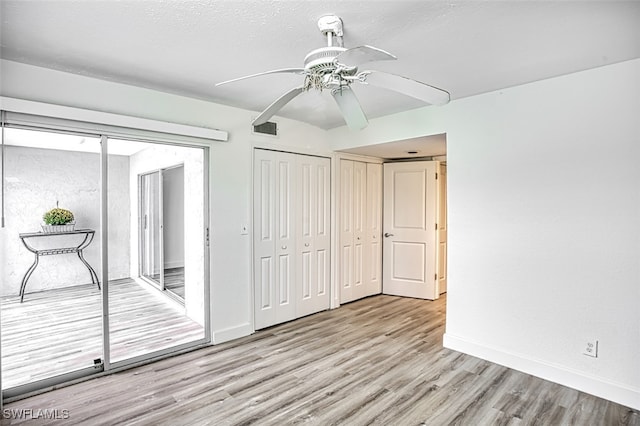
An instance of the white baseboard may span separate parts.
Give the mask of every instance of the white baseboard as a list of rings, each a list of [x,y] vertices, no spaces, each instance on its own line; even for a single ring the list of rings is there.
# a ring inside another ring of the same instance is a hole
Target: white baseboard
[[[239,338],[247,336],[254,332],[253,327],[248,323],[220,330],[213,330],[213,343],[218,344],[233,340]]]
[[[576,370],[534,359],[521,354],[511,353],[497,348],[484,345],[445,333],[443,343],[446,348],[470,355],[547,380],[627,406],[640,411],[640,389],[634,389],[628,386],[614,382]]]
[[[185,267],[185,265],[184,261],[165,261],[164,265],[164,269],[171,269],[176,268]]]

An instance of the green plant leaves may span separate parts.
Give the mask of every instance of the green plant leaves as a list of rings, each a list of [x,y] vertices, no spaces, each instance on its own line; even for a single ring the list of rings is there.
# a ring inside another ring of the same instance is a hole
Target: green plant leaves
[[[50,225],[64,225],[74,221],[74,216],[72,212],[68,210],[60,208],[54,208],[44,214],[43,217],[45,224]]]

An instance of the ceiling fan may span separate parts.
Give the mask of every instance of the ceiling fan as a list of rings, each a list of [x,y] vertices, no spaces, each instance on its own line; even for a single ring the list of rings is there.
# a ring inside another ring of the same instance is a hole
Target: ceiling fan
[[[319,30],[327,37],[327,46],[312,51],[305,56],[303,68],[290,68],[278,69],[245,76],[217,83],[217,86],[259,76],[277,73],[290,73],[304,76],[303,84],[290,90],[277,99],[262,112],[253,122],[254,126],[264,124],[283,107],[301,93],[313,89],[320,90],[329,89],[350,129],[361,130],[367,126],[368,122],[358,100],[350,86],[355,82],[366,85],[377,86],[395,91],[434,105],[443,105],[449,102],[450,96],[448,92],[430,85],[405,77],[384,72],[369,70],[360,71],[358,67],[364,63],[382,60],[396,60],[395,56],[381,49],[366,45],[347,49],[343,47],[343,24],[341,18],[334,15],[327,15],[320,18],[318,22]],[[334,47],[334,38],[338,45]]]

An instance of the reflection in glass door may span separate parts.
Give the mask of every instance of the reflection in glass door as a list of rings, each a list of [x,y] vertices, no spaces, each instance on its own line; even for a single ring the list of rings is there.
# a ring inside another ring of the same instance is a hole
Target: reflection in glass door
[[[140,257],[140,276],[155,285],[161,290],[166,292],[184,305],[185,291],[184,279],[185,273],[184,244],[185,237],[184,210],[184,165],[180,164],[171,167],[140,175],[139,179]]]
[[[164,289],[163,256],[162,207],[162,184],[161,171],[158,171],[140,175],[140,275],[156,284],[159,288]]]
[[[203,147],[114,139],[108,139],[108,148],[111,161],[108,180],[110,213],[109,220],[109,234],[116,236],[109,243],[110,276],[108,294],[110,362],[124,364],[206,342],[208,317],[207,270],[208,248],[205,240],[207,217],[207,150]],[[116,167],[116,156],[122,164]]]

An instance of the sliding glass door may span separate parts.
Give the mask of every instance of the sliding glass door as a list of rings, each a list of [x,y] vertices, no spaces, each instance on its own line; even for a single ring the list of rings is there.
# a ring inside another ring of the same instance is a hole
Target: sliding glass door
[[[127,205],[128,213],[126,228],[119,220],[109,219],[110,234],[117,232],[129,235],[122,243],[112,240],[109,246],[109,263],[113,264],[116,256],[129,265],[127,274],[111,277],[108,297],[110,363],[124,363],[190,346],[205,341],[208,314],[206,260],[209,254],[206,243],[207,203],[206,148],[189,146],[135,141],[120,139],[108,139],[108,149],[111,154],[127,150],[127,168],[109,167],[109,200],[119,200],[118,205]]]
[[[71,133],[63,128],[23,128],[3,128],[2,151],[2,199],[4,224],[0,229],[0,291],[2,382],[4,396],[9,397],[102,371],[106,371],[208,342],[208,245],[206,240],[208,217],[208,147],[201,145],[184,145],[145,139],[112,138],[107,134]],[[48,225],[43,223],[45,212],[55,208],[73,212],[73,223],[58,223],[67,213],[56,211]]]
[[[101,244],[104,237],[101,231],[100,138],[94,136],[25,129],[5,128],[3,141],[4,177],[4,224],[0,246],[0,310],[2,330],[2,389],[17,389],[17,393],[48,385],[52,378],[66,380],[102,369],[103,353],[101,278]]]
[[[185,260],[184,253],[185,233],[184,210],[185,206],[184,165],[181,164],[139,175],[139,188],[140,244],[139,250],[140,260],[140,276],[183,303],[185,298]]]

